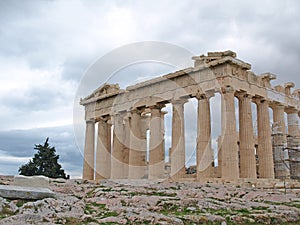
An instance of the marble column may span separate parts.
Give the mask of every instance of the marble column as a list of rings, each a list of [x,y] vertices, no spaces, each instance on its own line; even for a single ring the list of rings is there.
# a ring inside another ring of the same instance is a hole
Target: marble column
[[[124,141],[123,143],[125,133],[124,131],[123,120],[124,114],[119,113],[114,115],[113,120],[114,127],[113,130],[113,145],[111,163],[111,178],[114,179],[121,179],[126,178],[125,175],[125,167],[124,163],[125,159],[124,146]]]
[[[239,148],[240,156],[240,178],[257,178],[256,167],[255,149],[254,138],[254,133],[252,117],[251,101],[252,97],[245,92],[243,92],[236,94],[239,100],[239,138],[240,144]]]
[[[224,136],[222,142],[222,168],[221,177],[225,179],[232,180],[238,179],[239,177],[238,151],[237,139],[236,122],[235,112],[234,97],[234,90],[230,87],[224,88],[222,93],[224,102],[224,112],[225,123]]]
[[[107,123],[109,118],[101,118],[98,122],[98,137],[97,141],[96,160],[96,180],[105,179],[109,179],[111,176],[111,124]]]
[[[144,145],[145,139],[143,137],[141,124],[142,126],[141,115],[141,111],[137,110],[138,109],[133,109],[132,111],[131,109],[130,130],[130,140],[129,161],[129,179],[140,179],[144,177],[146,173],[146,150],[145,143]]]
[[[289,162],[288,151],[286,148],[287,141],[286,136],[286,129],[284,115],[284,106],[278,103],[272,103],[271,108],[272,106],[273,112],[273,138],[274,158],[275,178],[281,179],[290,177],[289,168]]]
[[[272,145],[271,132],[269,112],[269,102],[262,98],[255,98],[254,101],[256,103],[257,107],[257,115],[258,137],[258,143],[257,152],[259,163],[258,170],[258,174],[259,178],[274,178],[274,167],[273,156]]]
[[[90,121],[86,121],[86,132],[85,141],[84,156],[83,175],[83,179],[94,180],[94,157],[95,149],[94,151],[95,127],[95,122],[92,120],[88,120]]]
[[[213,169],[214,154],[213,150],[211,146],[211,121],[210,104],[209,99],[211,96],[204,95],[195,96],[198,100],[198,114],[197,123],[198,121],[197,128],[197,151],[196,155],[197,171],[197,180],[200,180],[204,178],[209,178],[213,176]]]
[[[124,131],[123,138],[123,173],[122,177],[125,179],[128,179],[129,175],[129,156],[131,140],[131,129],[130,125],[131,121],[131,114],[129,113],[125,113],[123,119],[123,133]]]
[[[185,176],[185,138],[184,117],[184,103],[188,102],[187,101],[186,99],[179,99],[181,100],[176,100],[172,102],[173,107],[172,124],[172,145],[170,154],[171,172],[170,176],[174,178],[181,178]]]
[[[299,111],[294,108],[288,108],[286,111],[287,115],[288,125],[288,146],[289,150],[290,168],[290,175],[292,179],[300,179],[300,140],[299,123],[299,119],[298,112]]]
[[[148,178],[151,179],[156,179],[163,178],[164,176],[164,145],[163,147],[164,141],[164,130],[163,125],[161,121],[162,115],[161,108],[164,106],[160,105],[156,105],[158,106],[154,106],[150,107],[151,111],[150,128],[150,132],[149,161]]]

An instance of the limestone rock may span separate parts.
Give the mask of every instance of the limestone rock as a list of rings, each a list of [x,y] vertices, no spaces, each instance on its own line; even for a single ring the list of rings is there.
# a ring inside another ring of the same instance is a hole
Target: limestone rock
[[[50,189],[46,188],[29,187],[25,187],[9,185],[0,185],[0,196],[4,198],[13,199],[41,199],[49,197],[54,197],[55,194]]]
[[[50,182],[50,189],[56,192],[55,198],[46,198],[39,200],[9,200],[0,197],[0,225],[13,224],[91,224],[111,223],[126,224],[200,224],[206,223],[227,224],[235,223],[239,224],[252,223],[296,224],[300,222],[299,197],[299,189],[288,189],[286,193],[274,188],[268,189],[245,187],[236,186],[232,184],[206,184],[193,182],[177,183],[140,181],[116,180],[101,181],[101,183],[81,182],[74,180],[67,180],[63,182]]]
[[[19,186],[34,187],[48,188],[49,186],[49,178],[44,176],[28,176],[18,175],[14,177],[14,180],[13,185]]]

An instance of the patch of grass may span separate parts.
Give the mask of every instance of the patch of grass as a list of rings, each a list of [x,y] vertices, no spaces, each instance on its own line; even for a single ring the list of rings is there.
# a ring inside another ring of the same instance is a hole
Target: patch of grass
[[[116,191],[123,192],[128,192],[128,190],[123,188],[120,189]]]
[[[86,219],[85,220],[83,224],[88,224],[92,222],[97,223],[99,222],[95,219],[93,218],[88,218]]]
[[[101,219],[103,218],[112,217],[116,217],[120,214],[116,212],[107,211],[109,212],[105,212],[100,214],[99,215]]]
[[[176,193],[172,193],[160,192],[131,192],[127,194],[132,197],[135,196],[139,195],[139,196],[143,195],[148,196],[154,196],[169,197],[176,197],[177,195]]]
[[[237,210],[235,211],[244,215],[249,215],[251,212],[247,209],[244,208],[244,209]]]
[[[112,191],[112,188],[106,188],[104,189],[100,190],[104,192],[108,192]]]
[[[4,215],[0,214],[0,219],[2,219],[7,217],[7,215]]]
[[[252,206],[251,209],[254,210],[269,210],[269,207],[264,206],[260,206],[254,207],[256,206]]]
[[[145,220],[143,221],[134,221],[134,223],[136,225],[148,225],[153,224],[149,221]],[[128,225],[134,224],[131,222],[132,221],[129,221],[125,224]]]
[[[86,213],[84,214],[91,214],[97,211],[89,204],[86,204],[84,212]]]
[[[88,192],[87,191],[86,197],[90,198],[90,196],[91,198],[93,193],[95,189],[94,187],[93,189]]]
[[[128,202],[127,204],[126,201],[122,199],[121,201],[120,201],[122,206],[128,206]]]
[[[33,202],[34,201],[20,199],[18,201],[17,199],[16,205],[17,207],[21,207],[25,204],[29,202]]]
[[[162,210],[160,212],[165,215],[171,214],[175,214],[179,210],[180,206],[172,203],[164,203],[162,206]]]
[[[159,201],[157,205],[161,204],[162,208],[159,212],[165,215],[172,215],[182,219],[181,217],[188,215],[196,215],[203,214],[203,211],[201,210],[196,206],[194,206],[195,209],[193,210],[188,207],[193,207],[191,206],[187,207],[176,204],[170,202],[164,203],[161,201],[160,203]]]
[[[120,223],[112,222],[103,222],[105,223],[101,223],[101,225],[115,225]]]
[[[237,214],[233,212],[224,208],[216,209],[206,208],[205,210],[210,213],[214,215],[218,215],[224,217],[231,215],[233,215]]]
[[[106,208],[106,204],[100,204],[93,202],[91,203],[86,204],[85,208],[84,212],[85,210],[85,214],[92,214],[99,211],[103,211],[107,210]]]
[[[180,186],[172,186],[168,189],[175,190],[180,190]]]
[[[97,207],[99,207],[97,208],[104,210],[102,209],[106,209],[106,204],[99,204],[95,202],[90,203],[92,206]]]
[[[274,202],[266,201],[263,203],[266,203],[272,205],[283,205],[291,207],[294,207],[300,209],[300,202]]]
[[[81,222],[78,218],[71,217],[67,217],[63,219],[65,219],[65,224],[72,225],[76,225]]]
[[[2,211],[0,211],[0,219],[7,218],[5,217],[11,216],[15,214],[13,211],[11,211],[9,206],[2,206]]]

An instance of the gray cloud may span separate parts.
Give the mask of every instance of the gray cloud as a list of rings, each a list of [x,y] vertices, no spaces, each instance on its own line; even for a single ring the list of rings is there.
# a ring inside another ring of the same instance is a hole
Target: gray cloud
[[[274,2],[257,0],[237,2],[233,0],[222,2],[217,0],[209,1],[144,1],[140,2],[126,1],[71,1],[42,0],[22,1],[13,0],[9,1],[0,1],[0,102],[0,150],[9,156],[18,157],[32,156],[34,143],[42,143],[47,135],[60,152],[62,162],[69,171],[81,171],[81,156],[72,137],[71,120],[74,95],[81,78],[89,65],[98,58],[117,47],[134,42],[148,40],[164,41],[182,46],[197,54],[202,54],[210,51],[231,49],[237,52],[239,58],[252,64],[253,71],[259,74],[268,71],[278,74],[278,79],[272,83],[276,84],[292,81],[300,88],[299,72],[300,68],[300,45],[298,40],[300,36],[300,1],[291,0]],[[175,69],[157,65],[149,64],[145,66],[134,65],[119,72],[111,81],[120,83],[120,87],[131,83],[135,79],[164,73]],[[186,126],[188,149],[193,149],[195,129],[195,123]],[[214,116],[213,129],[219,131],[220,119],[217,114],[219,107],[211,109]],[[58,124],[70,124],[68,128],[52,128]],[[11,168],[8,164],[1,161],[1,168]],[[166,143],[170,146],[170,128],[167,132],[168,139]],[[96,74],[106,73],[100,67]],[[41,126],[50,128],[35,129]],[[112,60],[108,63],[117,63]],[[73,157],[68,157],[71,153]]]
[[[23,159],[21,163],[14,159],[18,158],[27,157],[32,158],[37,151],[33,149],[35,144],[43,144],[47,137],[49,137],[49,145],[56,147],[56,154],[60,155],[60,162],[67,173],[73,176],[80,176],[82,163],[83,159],[80,151],[76,145],[76,143],[74,139],[73,128],[72,126],[60,127],[42,128],[26,130],[20,130],[0,131],[0,147],[1,153],[7,156],[7,162],[1,162],[1,167],[8,164],[12,164],[10,167],[14,166],[12,173],[16,174],[20,165],[25,163]]]

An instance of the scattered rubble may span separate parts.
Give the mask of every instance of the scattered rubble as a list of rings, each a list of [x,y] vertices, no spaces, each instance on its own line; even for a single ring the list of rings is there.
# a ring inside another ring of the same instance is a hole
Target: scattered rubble
[[[56,193],[55,198],[46,198],[38,201],[17,199],[11,200],[0,197],[0,225],[13,224],[136,224],[255,224],[300,224],[300,194],[299,189],[288,189],[284,191],[272,188],[265,189],[261,188],[243,187],[227,184],[198,183],[192,182],[178,183],[152,181],[108,180],[95,183],[84,180],[72,180],[50,179],[50,189]],[[9,180],[4,182],[13,183]]]

